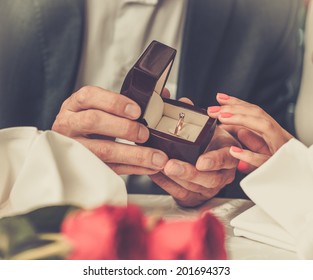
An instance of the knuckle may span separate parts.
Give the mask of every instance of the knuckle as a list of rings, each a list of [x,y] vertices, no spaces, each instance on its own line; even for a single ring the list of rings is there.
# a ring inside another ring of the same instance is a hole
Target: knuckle
[[[190,192],[185,189],[182,188],[178,190],[177,191],[175,195],[176,198],[184,202],[189,200],[190,198]]]
[[[195,179],[197,177],[198,173],[197,169],[195,168],[189,168],[187,165],[185,168],[186,172],[184,177],[186,178],[184,179],[191,181]]]
[[[61,110],[64,109],[66,109],[68,106],[70,102],[70,100],[72,97],[71,95],[70,97],[63,101],[62,105],[61,106]]]
[[[80,115],[80,120],[79,118],[80,125],[82,129],[88,130],[94,126],[98,121],[99,123],[99,118],[96,112],[97,111],[87,110],[89,111],[85,111],[85,113]]]
[[[262,124],[264,131],[269,131],[273,129],[274,129],[273,124],[270,120],[266,119],[263,119],[262,122]]]
[[[258,115],[262,115],[264,113],[263,109],[259,106],[255,104],[249,104],[248,107],[249,109],[250,107],[252,112],[253,111]]]
[[[83,87],[75,93],[74,92],[73,97],[79,105],[80,107],[84,108],[86,107],[91,96],[91,94],[93,87],[91,86],[85,86]]]
[[[118,107],[121,103],[122,101],[121,96],[122,98],[122,95],[116,94],[109,94],[107,100],[107,104],[108,108],[114,108]]]
[[[125,137],[126,136],[130,137],[132,139],[137,139],[137,137],[139,134],[139,124],[129,120],[126,120],[126,119],[121,122],[120,127],[121,134]]]
[[[223,179],[222,176],[218,175],[214,175],[216,176],[212,176],[208,186],[210,188],[220,188],[223,183]]]
[[[67,132],[68,132],[68,123],[66,119],[59,115],[58,114],[53,124],[52,129],[53,130],[57,132],[59,132],[63,134]]]
[[[202,196],[203,196],[209,199],[210,198],[211,198],[217,194],[220,189],[221,188],[207,188],[205,189],[204,189],[200,192]]]
[[[145,162],[148,157],[149,159],[149,156],[147,155],[145,155],[139,151],[137,151],[134,156],[134,158],[137,164],[140,166],[144,165]]]
[[[112,158],[113,150],[111,146],[112,145],[106,144],[99,146],[97,152],[96,152],[98,157],[105,162],[105,161],[109,161]]]
[[[224,156],[219,153],[216,153],[216,156],[213,162],[214,162],[215,168],[221,168],[225,166],[226,160]]]
[[[224,177],[225,179],[225,185],[232,183],[235,178],[236,171],[235,169],[233,170],[229,170],[227,174],[226,173]]]

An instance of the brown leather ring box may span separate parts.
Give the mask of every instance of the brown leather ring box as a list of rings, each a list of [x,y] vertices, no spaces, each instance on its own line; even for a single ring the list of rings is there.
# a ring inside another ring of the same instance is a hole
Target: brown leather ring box
[[[128,73],[121,88],[121,94],[125,95],[138,103],[141,108],[142,113],[138,121],[146,125],[150,132],[150,136],[147,142],[141,145],[152,147],[164,151],[168,157],[195,164],[198,158],[205,150],[209,144],[214,132],[216,124],[216,120],[208,116],[205,110],[182,102],[161,97],[162,91],[165,85],[175,58],[176,50],[157,41],[152,41],[137,61],[133,67]]]

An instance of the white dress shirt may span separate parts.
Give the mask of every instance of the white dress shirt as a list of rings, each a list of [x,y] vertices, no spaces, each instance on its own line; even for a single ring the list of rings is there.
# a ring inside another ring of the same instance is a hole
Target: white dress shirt
[[[86,8],[86,24],[81,63],[78,78],[76,84],[76,90],[85,85],[99,86],[111,91],[119,92],[124,79],[128,71],[133,65],[142,52],[152,40],[157,40],[176,49],[177,53],[173,67],[166,86],[174,97],[176,93],[176,89],[182,33],[184,20],[185,0],[168,0],[164,1],[154,0],[89,0],[85,2]]]

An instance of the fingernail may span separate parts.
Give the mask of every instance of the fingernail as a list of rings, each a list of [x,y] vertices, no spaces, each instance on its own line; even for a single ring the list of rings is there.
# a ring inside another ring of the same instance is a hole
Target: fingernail
[[[231,149],[233,152],[240,153],[244,151],[240,148],[236,146],[231,146]]]
[[[184,171],[185,173],[185,169],[182,165],[174,163],[171,167],[169,171],[168,173],[167,171],[167,175],[175,176],[179,176],[183,175]]]
[[[167,161],[167,157],[164,155],[160,153],[157,153],[157,152],[152,155],[152,164],[160,168],[164,167]]]
[[[133,104],[127,104],[125,108],[124,113],[129,117],[134,118],[138,118],[140,115],[140,111],[141,113],[139,106],[137,106]]]
[[[203,158],[199,161],[198,161],[196,166],[198,170],[202,171],[209,170],[212,168],[213,164],[213,160],[209,158]]]
[[[249,170],[249,166],[248,163],[247,163],[243,161],[239,161],[239,162],[237,166],[237,170],[243,173],[245,173]]]
[[[225,100],[227,100],[231,97],[229,95],[222,93],[218,93],[217,96],[218,94],[218,98]]]
[[[229,118],[233,116],[233,114],[228,112],[221,112],[220,115],[220,117],[225,118]]]
[[[138,139],[139,141],[143,141],[145,142],[149,137],[149,132],[147,128],[141,125],[140,124],[138,135]]]
[[[215,113],[220,111],[221,110],[221,106],[210,106],[212,107],[208,107],[209,114],[210,113]]]

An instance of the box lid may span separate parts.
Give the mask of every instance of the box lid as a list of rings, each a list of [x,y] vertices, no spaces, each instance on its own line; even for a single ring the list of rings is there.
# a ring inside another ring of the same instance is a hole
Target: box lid
[[[121,88],[121,93],[127,96],[138,103],[141,109],[142,115],[141,113],[140,120],[143,116],[151,96],[156,91],[160,96],[165,85],[173,64],[176,53],[176,50],[168,46],[157,41],[152,41],[128,73]]]

